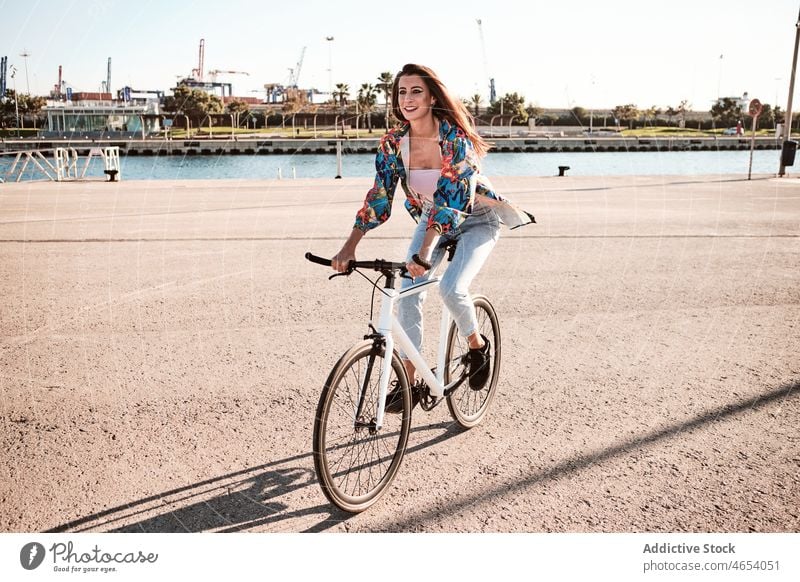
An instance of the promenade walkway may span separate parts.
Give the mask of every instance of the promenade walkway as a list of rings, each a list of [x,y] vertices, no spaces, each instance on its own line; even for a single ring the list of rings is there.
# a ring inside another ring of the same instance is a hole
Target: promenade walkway
[[[473,290],[490,295],[502,318],[503,368],[498,397],[485,424],[465,433],[454,427],[444,405],[427,414],[415,410],[408,454],[390,493],[370,511],[352,518],[331,509],[315,483],[311,453],[313,415],[323,381],[339,354],[364,334],[371,290],[360,277],[328,281],[326,270],[302,260],[306,251],[331,256],[346,236],[370,179],[0,184],[0,531],[506,531],[800,531],[800,179],[757,176],[753,181],[709,177],[509,178],[494,180],[498,189],[535,214],[539,224],[505,232]],[[393,220],[365,238],[359,257],[401,258],[413,225],[397,199]],[[428,348],[434,347],[437,317],[429,327]],[[439,306],[429,298],[428,310],[434,318]]]

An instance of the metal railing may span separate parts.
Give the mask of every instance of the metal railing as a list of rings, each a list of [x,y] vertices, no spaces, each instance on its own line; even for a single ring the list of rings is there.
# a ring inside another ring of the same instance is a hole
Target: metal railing
[[[115,146],[91,148],[83,160],[74,147],[8,152],[0,153],[0,160],[11,159],[7,168],[0,175],[0,182],[19,182],[24,179],[57,181],[57,182],[86,179],[93,159],[102,159],[104,166],[103,172],[111,182],[121,178],[120,168],[119,147]],[[0,168],[7,164],[1,163]]]

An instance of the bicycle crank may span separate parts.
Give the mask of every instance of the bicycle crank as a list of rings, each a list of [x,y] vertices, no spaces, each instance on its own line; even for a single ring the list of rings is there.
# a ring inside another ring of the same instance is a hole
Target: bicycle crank
[[[434,408],[444,400],[444,398],[437,398],[431,395],[429,387],[425,383],[423,386],[412,388],[419,392],[420,399],[419,404],[422,409],[427,412]]]

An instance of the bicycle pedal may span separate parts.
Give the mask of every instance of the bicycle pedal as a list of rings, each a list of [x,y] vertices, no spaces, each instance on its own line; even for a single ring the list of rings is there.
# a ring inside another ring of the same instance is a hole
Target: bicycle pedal
[[[437,406],[445,398],[438,398],[431,396],[429,388],[427,385],[424,385],[419,388],[420,390],[420,406],[423,410],[427,412],[431,410]]]
[[[441,402],[442,399],[437,399],[433,397],[427,396],[420,400],[420,407],[426,412],[430,411]]]

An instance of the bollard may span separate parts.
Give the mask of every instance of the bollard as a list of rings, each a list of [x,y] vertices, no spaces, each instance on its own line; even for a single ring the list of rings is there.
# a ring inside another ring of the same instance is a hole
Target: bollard
[[[277,176],[278,180],[281,180],[282,178],[282,171],[280,167],[278,169]]]
[[[119,146],[113,146],[111,147],[106,147],[101,150],[101,154],[105,165],[104,173],[109,176],[109,181],[114,182],[121,178],[119,154]]]
[[[296,179],[296,169],[293,165],[292,170],[292,178],[295,179]]]
[[[342,179],[342,146],[341,141],[337,140],[336,145],[336,153],[337,169],[337,173],[335,179]]]
[[[559,172],[557,176],[562,177],[566,176],[566,171],[570,169],[570,166],[558,166],[558,170]]]

